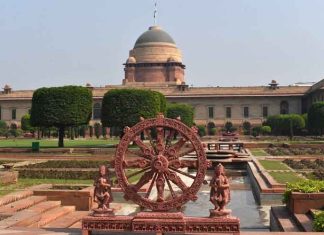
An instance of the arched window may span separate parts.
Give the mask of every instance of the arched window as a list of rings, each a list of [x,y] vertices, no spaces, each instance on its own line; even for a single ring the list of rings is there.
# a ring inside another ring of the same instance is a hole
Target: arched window
[[[282,101],[280,104],[280,114],[288,114],[289,112],[289,105],[287,101]]]
[[[95,103],[93,106],[93,119],[100,119],[101,117],[101,104],[99,103]]]

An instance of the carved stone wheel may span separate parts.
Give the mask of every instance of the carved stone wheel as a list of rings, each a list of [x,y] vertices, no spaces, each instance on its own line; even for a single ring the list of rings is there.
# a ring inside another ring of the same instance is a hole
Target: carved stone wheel
[[[142,120],[131,128],[127,127],[124,129],[125,133],[117,147],[115,158],[115,171],[118,182],[124,193],[127,200],[131,200],[142,207],[155,211],[169,211],[177,209],[190,200],[197,200],[196,195],[202,184],[207,181],[204,180],[208,164],[203,146],[197,134],[197,129],[188,127],[180,121],[175,119],[164,118],[161,114],[157,118]],[[195,153],[198,158],[190,163],[181,159],[181,157],[189,153]],[[189,174],[180,169],[190,165],[196,167],[196,176]],[[137,168],[130,173],[125,169],[128,165]],[[137,177],[140,179],[136,182],[130,183],[132,177]],[[147,189],[144,193],[140,190],[145,184]],[[155,195],[151,195],[154,186],[156,187],[156,191]],[[144,134],[146,140],[141,140]],[[133,157],[137,157],[135,162]]]

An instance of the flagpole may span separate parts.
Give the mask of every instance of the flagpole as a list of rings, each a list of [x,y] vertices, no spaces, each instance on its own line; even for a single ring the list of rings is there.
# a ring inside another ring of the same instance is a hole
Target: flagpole
[[[156,27],[157,23],[157,1],[155,1],[154,7],[155,5],[154,12],[154,24]]]

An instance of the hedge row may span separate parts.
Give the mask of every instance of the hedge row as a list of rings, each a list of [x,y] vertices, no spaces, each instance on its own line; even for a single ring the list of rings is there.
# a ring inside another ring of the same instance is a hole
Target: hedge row
[[[99,168],[100,165],[107,165],[109,164],[108,161],[101,161],[83,160],[79,161],[73,160],[63,160],[65,161],[59,160],[51,160],[49,161],[35,164],[31,164],[27,166],[23,166],[20,168]]]
[[[28,169],[19,169],[19,178],[28,178],[47,179],[74,179],[85,180],[94,179],[98,174],[98,170],[96,169],[84,171],[80,170],[74,170],[66,168],[66,169],[62,170],[52,169],[40,169],[36,170]]]
[[[287,188],[284,194],[284,202],[288,202],[290,196],[292,192],[312,193],[324,192],[324,181],[320,180],[305,180],[295,183],[289,183],[287,184]]]

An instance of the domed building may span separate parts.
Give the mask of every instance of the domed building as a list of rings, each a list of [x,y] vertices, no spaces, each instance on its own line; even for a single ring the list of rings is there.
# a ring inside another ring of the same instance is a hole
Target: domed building
[[[169,102],[190,104],[194,109],[195,124],[221,129],[226,122],[231,122],[236,128],[242,128],[244,122],[248,122],[253,126],[259,126],[271,115],[293,113],[301,114],[307,112],[311,104],[318,101],[324,101],[324,79],[316,83],[306,84],[297,83],[287,86],[281,86],[274,80],[263,86],[225,87],[218,86],[217,81],[210,87],[195,87],[186,85],[184,74],[185,66],[182,62],[182,55],[173,38],[159,26],[152,26],[139,36],[129,54],[124,65],[124,77],[121,85],[107,85],[103,87],[94,87],[90,83],[85,86],[92,91],[93,99],[93,110],[91,126],[100,121],[102,100],[105,93],[112,89],[134,88],[155,90],[162,93]],[[6,84],[0,92],[0,120],[5,120],[9,124],[19,124],[22,116],[29,112],[34,90],[15,90]]]
[[[134,48],[129,51],[129,57],[124,65],[125,77],[123,81],[123,85],[134,83],[157,83],[180,84],[184,84],[184,72],[185,66],[182,62],[182,57],[181,52],[177,47],[172,37],[159,26],[152,26],[138,38],[135,43]]]

